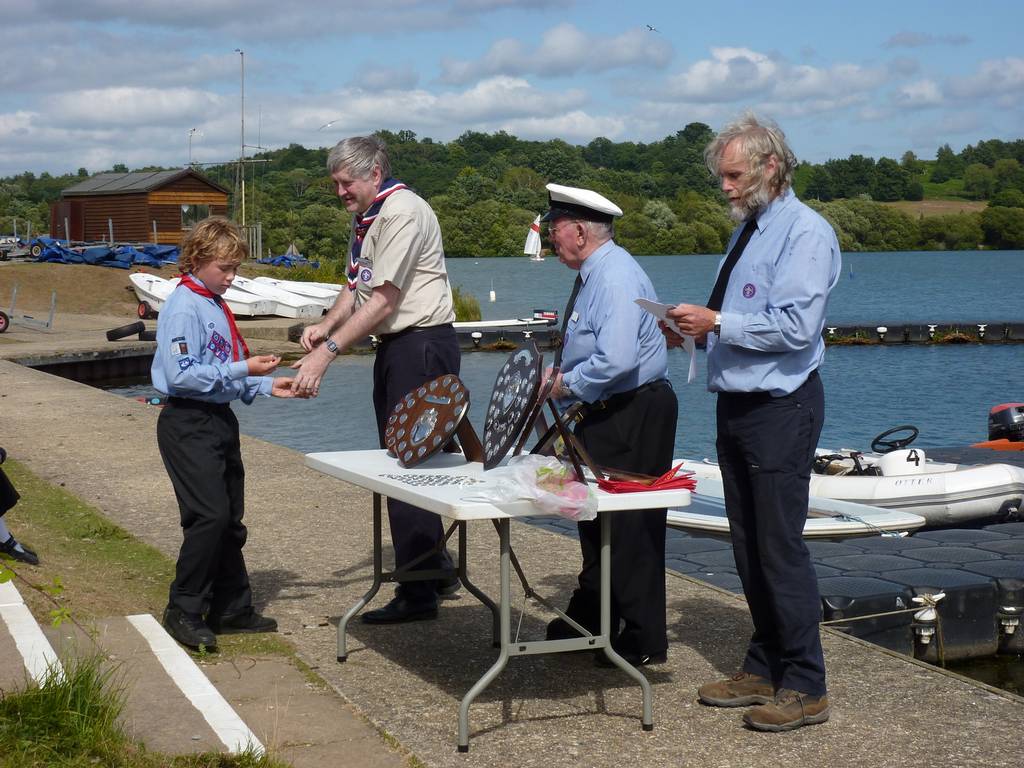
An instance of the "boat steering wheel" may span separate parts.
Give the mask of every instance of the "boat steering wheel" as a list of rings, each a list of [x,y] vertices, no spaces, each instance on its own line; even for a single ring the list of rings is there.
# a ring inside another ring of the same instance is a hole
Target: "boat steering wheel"
[[[878,453],[886,453],[904,448],[912,443],[917,438],[919,431],[914,425],[903,425],[895,427],[884,432],[875,437],[871,443],[871,449]],[[893,435],[897,434],[907,432],[906,436],[893,439],[886,439]]]

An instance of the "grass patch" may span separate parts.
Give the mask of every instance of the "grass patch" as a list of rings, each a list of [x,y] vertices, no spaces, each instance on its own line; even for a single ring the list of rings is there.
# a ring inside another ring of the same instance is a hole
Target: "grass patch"
[[[148,544],[142,543],[75,496],[42,480],[16,461],[8,460],[3,467],[22,497],[6,518],[15,535],[38,552],[42,563],[35,567],[4,560],[1,567],[15,571],[15,583],[36,619],[45,627],[57,613],[66,614],[88,633],[88,626],[100,618],[147,612],[161,618],[174,568],[172,560]],[[288,764],[266,755],[209,753],[178,756],[154,754],[124,735],[116,721],[125,699],[114,667],[106,667],[99,656],[64,660],[65,678],[49,678],[40,686],[30,685],[21,692],[0,692],[0,768],[74,768],[99,765],[127,768],[286,768]],[[277,634],[239,635],[219,637],[219,652],[192,654],[198,663],[230,661],[237,658],[279,656],[298,664],[293,646]],[[307,676],[325,686],[305,665],[299,665]]]
[[[124,692],[117,678],[116,667],[105,665],[99,656],[64,661],[64,676],[51,674],[39,686],[33,685],[21,692],[0,694],[0,768],[83,768],[96,765],[123,768],[287,768],[287,764],[265,754],[259,755],[249,752],[236,755],[209,753],[180,756],[171,756],[149,752],[128,738],[119,725],[118,718],[124,706]]]
[[[951,178],[944,182],[938,183],[922,180],[925,200],[941,200],[962,199],[965,197],[964,192],[964,183],[962,178]]]
[[[4,560],[4,565],[18,573],[16,583],[23,598],[37,620],[44,625],[50,622],[54,611],[66,611],[75,622],[86,627],[96,619],[148,612],[161,620],[174,572],[174,562],[155,548],[140,541],[107,519],[96,509],[71,494],[40,479],[14,460],[9,459],[3,466],[22,498],[7,516],[7,521],[15,536],[37,552],[41,562],[35,567]],[[222,661],[241,656],[268,655],[295,657],[294,648],[277,634],[255,635],[238,634],[219,637],[218,652],[208,656],[211,660]]]
[[[983,201],[971,201],[960,199],[941,200],[901,201],[882,203],[883,205],[897,209],[915,218],[978,212],[985,209],[987,203]]]
[[[307,265],[303,265],[290,268],[261,265],[263,273],[276,279],[304,282],[321,282],[347,285],[346,264],[344,260],[336,259],[321,262],[319,267],[315,268]],[[247,263],[242,266],[243,271],[254,266]]]
[[[477,321],[482,319],[482,313],[478,299],[472,294],[462,289],[461,286],[452,286],[453,303],[457,321]]]

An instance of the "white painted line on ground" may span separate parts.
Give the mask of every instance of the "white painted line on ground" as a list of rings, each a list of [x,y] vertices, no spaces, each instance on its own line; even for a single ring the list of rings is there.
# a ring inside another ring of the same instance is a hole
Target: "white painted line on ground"
[[[38,684],[42,684],[49,674],[55,675],[58,680],[63,680],[64,670],[55,652],[33,616],[24,603],[20,594],[11,581],[0,583],[0,614],[12,637],[30,675]]]
[[[239,753],[250,747],[257,756],[265,751],[261,743],[190,657],[167,633],[154,617],[148,614],[127,616],[128,620],[144,638],[165,670],[186,697],[202,715],[224,745],[233,753]]]

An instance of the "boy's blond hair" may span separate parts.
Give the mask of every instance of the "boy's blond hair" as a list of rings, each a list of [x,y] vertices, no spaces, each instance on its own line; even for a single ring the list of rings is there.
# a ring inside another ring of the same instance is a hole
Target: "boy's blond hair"
[[[238,266],[249,254],[249,249],[240,229],[235,223],[222,216],[211,216],[199,222],[187,233],[182,242],[178,263],[182,273],[191,272],[212,261],[228,263]]]

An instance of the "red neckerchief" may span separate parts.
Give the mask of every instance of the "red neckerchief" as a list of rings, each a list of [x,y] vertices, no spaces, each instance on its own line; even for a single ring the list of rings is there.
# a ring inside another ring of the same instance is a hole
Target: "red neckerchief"
[[[602,478],[597,479],[598,487],[607,492],[612,493],[684,489],[693,491],[696,487],[696,482],[693,478],[693,472],[687,472],[677,475],[682,463],[680,463],[658,478],[649,483],[645,483],[628,480],[614,480]]]
[[[249,350],[239,331],[233,314],[227,302],[221,297],[215,294],[205,287],[196,282],[190,274],[182,274],[179,284],[201,296],[213,299],[222,309],[227,319],[231,334],[232,358],[235,361],[247,359],[249,355]],[[239,358],[239,348],[240,348],[243,356]]]

